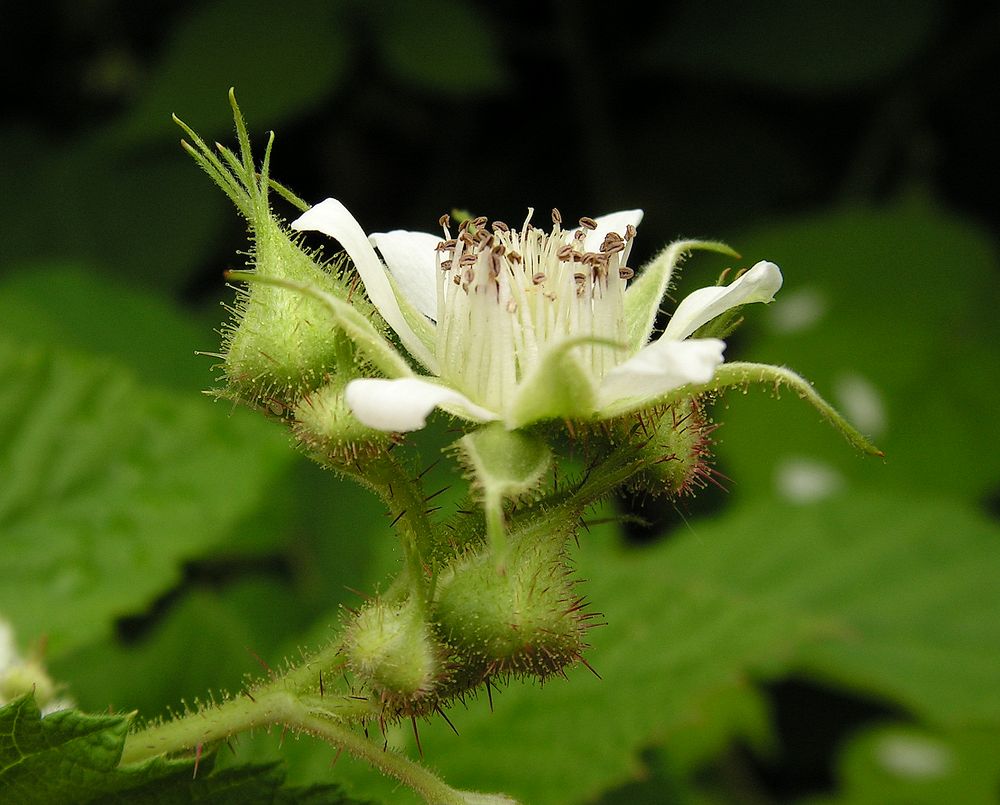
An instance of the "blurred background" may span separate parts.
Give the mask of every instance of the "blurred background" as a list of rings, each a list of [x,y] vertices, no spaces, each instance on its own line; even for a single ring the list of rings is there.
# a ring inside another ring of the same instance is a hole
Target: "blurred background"
[[[226,198],[179,148],[174,112],[209,141],[234,142],[227,90],[233,85],[258,147],[275,130],[272,175],[310,202],[337,196],[369,231],[434,228],[439,215],[456,207],[513,222],[558,206],[567,220],[639,206],[646,211],[632,261],[638,266],[676,236],[726,240],[746,258],[777,261],[787,280],[774,306],[750,311],[727,356],[792,366],[886,450],[886,461],[860,458],[793,394],[755,389],[718,402],[717,465],[728,487],[678,502],[624,499],[611,503],[629,522],[594,526],[577,557],[588,595],[610,623],[593,637],[599,681],[577,672],[542,689],[514,684],[488,713],[481,702],[453,715],[461,738],[428,724],[423,746],[429,762],[456,785],[511,792],[530,802],[994,802],[1000,788],[1000,440],[997,369],[1000,8],[990,4],[922,0],[832,3],[677,1],[636,8],[584,2],[483,3],[472,0],[146,2],[41,0],[0,32],[4,100],[0,134],[0,609],[26,645],[44,637],[50,668],[86,709],[137,709],[150,717],[210,689],[235,689],[245,675],[324,638],[353,589],[374,590],[396,562],[380,505],[297,458],[280,429],[198,394],[213,385],[212,352],[230,295],[221,272],[244,263],[245,227]],[[339,779],[360,795],[398,802],[403,795],[345,760],[329,771],[330,751],[301,740],[283,750],[293,782]],[[676,296],[712,282],[726,264],[704,255],[687,263]],[[240,758],[277,756],[276,735],[241,741]],[[443,424],[416,439],[429,455],[448,440]]]

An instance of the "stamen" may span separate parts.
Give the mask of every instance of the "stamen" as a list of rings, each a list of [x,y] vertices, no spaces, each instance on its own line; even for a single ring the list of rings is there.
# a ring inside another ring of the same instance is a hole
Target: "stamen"
[[[557,208],[553,208],[551,215],[553,224],[556,225],[561,224],[563,219],[560,212]]]

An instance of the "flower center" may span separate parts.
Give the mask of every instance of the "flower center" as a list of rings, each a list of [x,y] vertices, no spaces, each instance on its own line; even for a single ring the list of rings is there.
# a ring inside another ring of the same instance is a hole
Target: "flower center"
[[[519,231],[497,220],[488,226],[486,217],[463,221],[455,238],[450,235],[448,215],[441,218],[445,238],[437,248],[437,352],[442,377],[479,403],[499,412],[510,402],[519,381],[536,367],[549,348],[568,339],[599,339],[603,342],[624,340],[623,298],[625,286],[634,273],[626,264],[636,230],[630,224],[623,235],[608,231],[596,251],[588,251],[598,224],[591,218],[582,218],[576,231],[564,230],[558,209],[552,212],[553,227],[549,234],[530,225],[531,211]],[[620,360],[606,344],[583,341],[576,349],[575,355],[599,380]]]

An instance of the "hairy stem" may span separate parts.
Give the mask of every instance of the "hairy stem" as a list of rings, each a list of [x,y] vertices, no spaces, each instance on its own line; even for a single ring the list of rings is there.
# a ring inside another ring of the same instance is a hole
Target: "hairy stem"
[[[427,605],[428,583],[426,568],[429,563],[431,528],[424,489],[419,479],[410,477],[401,463],[391,454],[384,453],[366,462],[363,467],[337,467],[339,471],[376,493],[389,509],[393,517],[393,527],[399,536],[405,559],[407,578],[407,588],[421,607]]]
[[[278,725],[315,736],[340,749],[344,749],[385,774],[398,780],[419,794],[429,803],[467,803],[466,798],[423,767],[400,754],[384,749],[355,732],[341,718],[352,710],[352,701],[344,697],[300,697],[286,689],[259,690],[253,698],[243,697],[161,724],[146,728],[127,737],[120,764],[125,765],[139,763],[154,757],[193,749],[221,741],[235,734],[255,728]]]

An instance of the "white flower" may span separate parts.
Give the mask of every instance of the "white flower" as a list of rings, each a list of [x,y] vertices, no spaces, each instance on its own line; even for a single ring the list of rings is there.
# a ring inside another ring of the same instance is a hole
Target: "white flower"
[[[564,230],[555,210],[551,233],[530,225],[531,214],[518,230],[497,222],[487,227],[485,217],[464,223],[453,238],[443,217],[443,237],[417,232],[396,231],[368,236],[349,211],[336,199],[325,199],[291,223],[294,229],[318,231],[338,240],[355,264],[369,297],[407,350],[430,374],[417,377],[392,355],[376,362],[391,375],[386,379],[356,379],[346,389],[347,404],[364,424],[385,431],[420,430],[435,406],[475,422],[501,420],[511,430],[543,419],[603,419],[652,405],[674,390],[710,381],[723,358],[724,342],[715,338],[690,338],[699,327],[740,304],[771,301],[783,281],[777,265],[761,261],[729,285],[698,289],[681,302],[661,336],[649,341],[674,265],[685,252],[698,247],[731,253],[723,244],[686,241],[669,245],[636,280],[627,262],[642,210],[623,211],[597,219],[581,219],[579,228]]]

